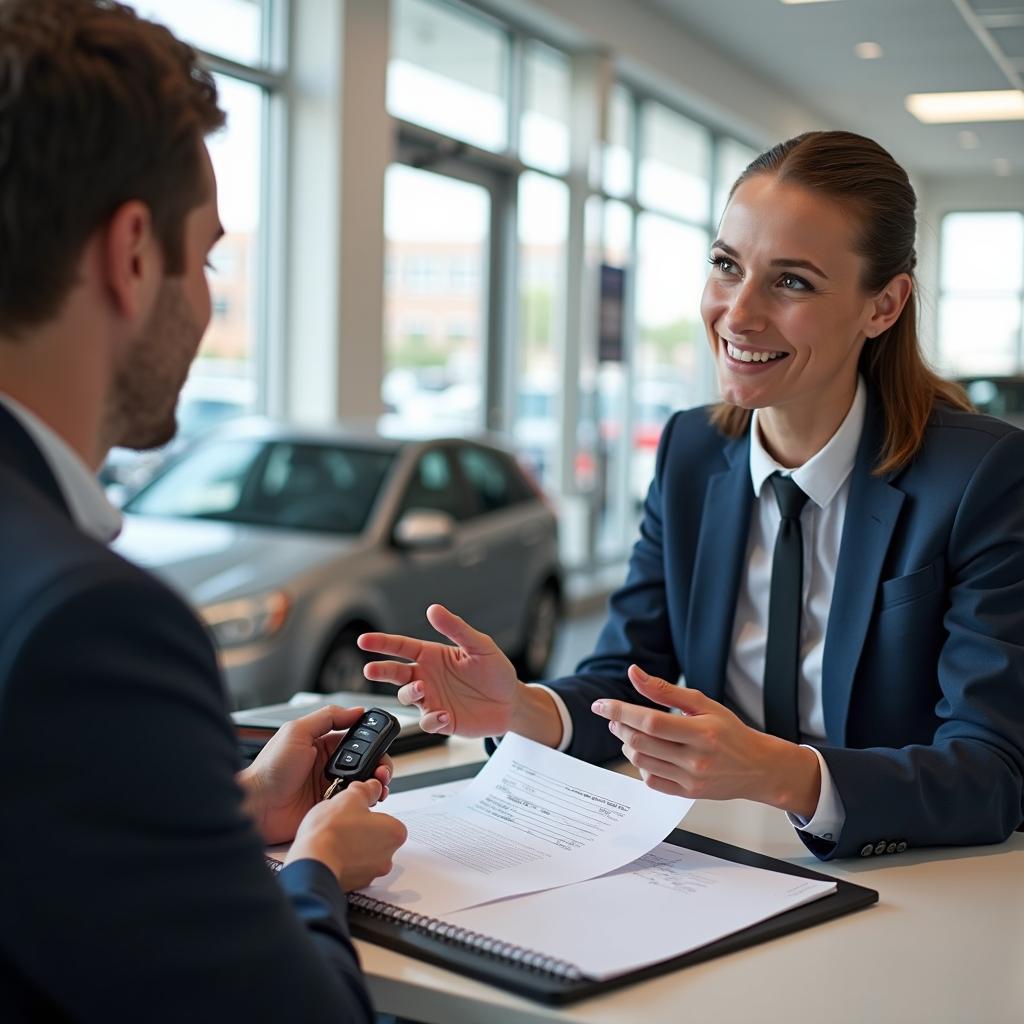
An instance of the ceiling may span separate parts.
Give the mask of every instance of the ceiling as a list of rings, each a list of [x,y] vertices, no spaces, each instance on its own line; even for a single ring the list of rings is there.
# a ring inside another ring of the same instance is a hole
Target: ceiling
[[[837,0],[788,6],[776,0],[647,0],[695,35],[824,116],[831,127],[848,128],[876,138],[913,172],[930,177],[977,175],[995,176],[997,160],[1002,173],[1024,178],[1024,122],[923,125],[904,109],[904,98],[908,93],[972,90],[1003,90],[1020,86],[1024,70],[1024,0]],[[867,40],[881,44],[885,54],[880,60],[857,59],[852,47]],[[963,149],[959,135],[967,128],[977,136],[978,148]],[[995,57],[970,24],[987,36]]]

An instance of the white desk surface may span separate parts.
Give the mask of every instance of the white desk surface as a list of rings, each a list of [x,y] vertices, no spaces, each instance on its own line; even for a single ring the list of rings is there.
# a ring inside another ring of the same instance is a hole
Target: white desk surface
[[[772,941],[556,1010],[363,941],[356,942],[377,1010],[432,1024],[498,1024],[547,1021],[610,1022],[624,1024],[690,1021],[714,1024],[755,1021],[764,1024],[808,1018],[854,1024],[898,1022],[937,1024],[1021,1024],[1024,1020],[1024,832],[997,846],[937,849],[821,864],[806,851],[782,813],[747,801],[699,802],[683,823],[688,830],[815,869],[878,890],[878,905]],[[483,760],[482,741],[453,739],[444,747],[415,752],[396,759],[398,776]],[[623,922],[623,935],[643,923]]]

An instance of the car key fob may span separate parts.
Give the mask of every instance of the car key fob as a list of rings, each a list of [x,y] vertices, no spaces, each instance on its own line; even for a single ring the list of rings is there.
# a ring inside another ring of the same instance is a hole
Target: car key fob
[[[370,708],[347,733],[328,761],[325,770],[326,777],[333,780],[323,796],[327,799],[342,791],[351,782],[368,780],[372,778],[377,767],[401,729],[401,724],[393,715],[378,708]]]

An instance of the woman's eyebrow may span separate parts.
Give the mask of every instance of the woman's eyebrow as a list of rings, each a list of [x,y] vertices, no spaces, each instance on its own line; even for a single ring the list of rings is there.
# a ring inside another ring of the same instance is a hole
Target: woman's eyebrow
[[[779,258],[771,261],[771,266],[804,268],[809,270],[826,281],[830,278],[825,273],[811,261],[798,258]],[[740,255],[736,250],[720,239],[716,239],[712,244],[711,249],[720,249],[733,258],[740,259]]]

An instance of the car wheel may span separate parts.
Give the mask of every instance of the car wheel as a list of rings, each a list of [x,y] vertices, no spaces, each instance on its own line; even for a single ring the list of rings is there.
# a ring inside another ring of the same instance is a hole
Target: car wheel
[[[328,693],[340,691],[351,691],[372,693],[381,692],[380,685],[369,682],[363,675],[363,667],[375,657],[358,648],[356,641],[360,634],[372,628],[366,624],[352,624],[341,629],[332,640],[321,662],[315,678],[314,686],[315,692]]]
[[[521,679],[529,681],[542,677],[553,652],[556,631],[561,611],[560,595],[555,583],[549,580],[539,590],[532,601],[526,623],[522,647],[512,660]]]

